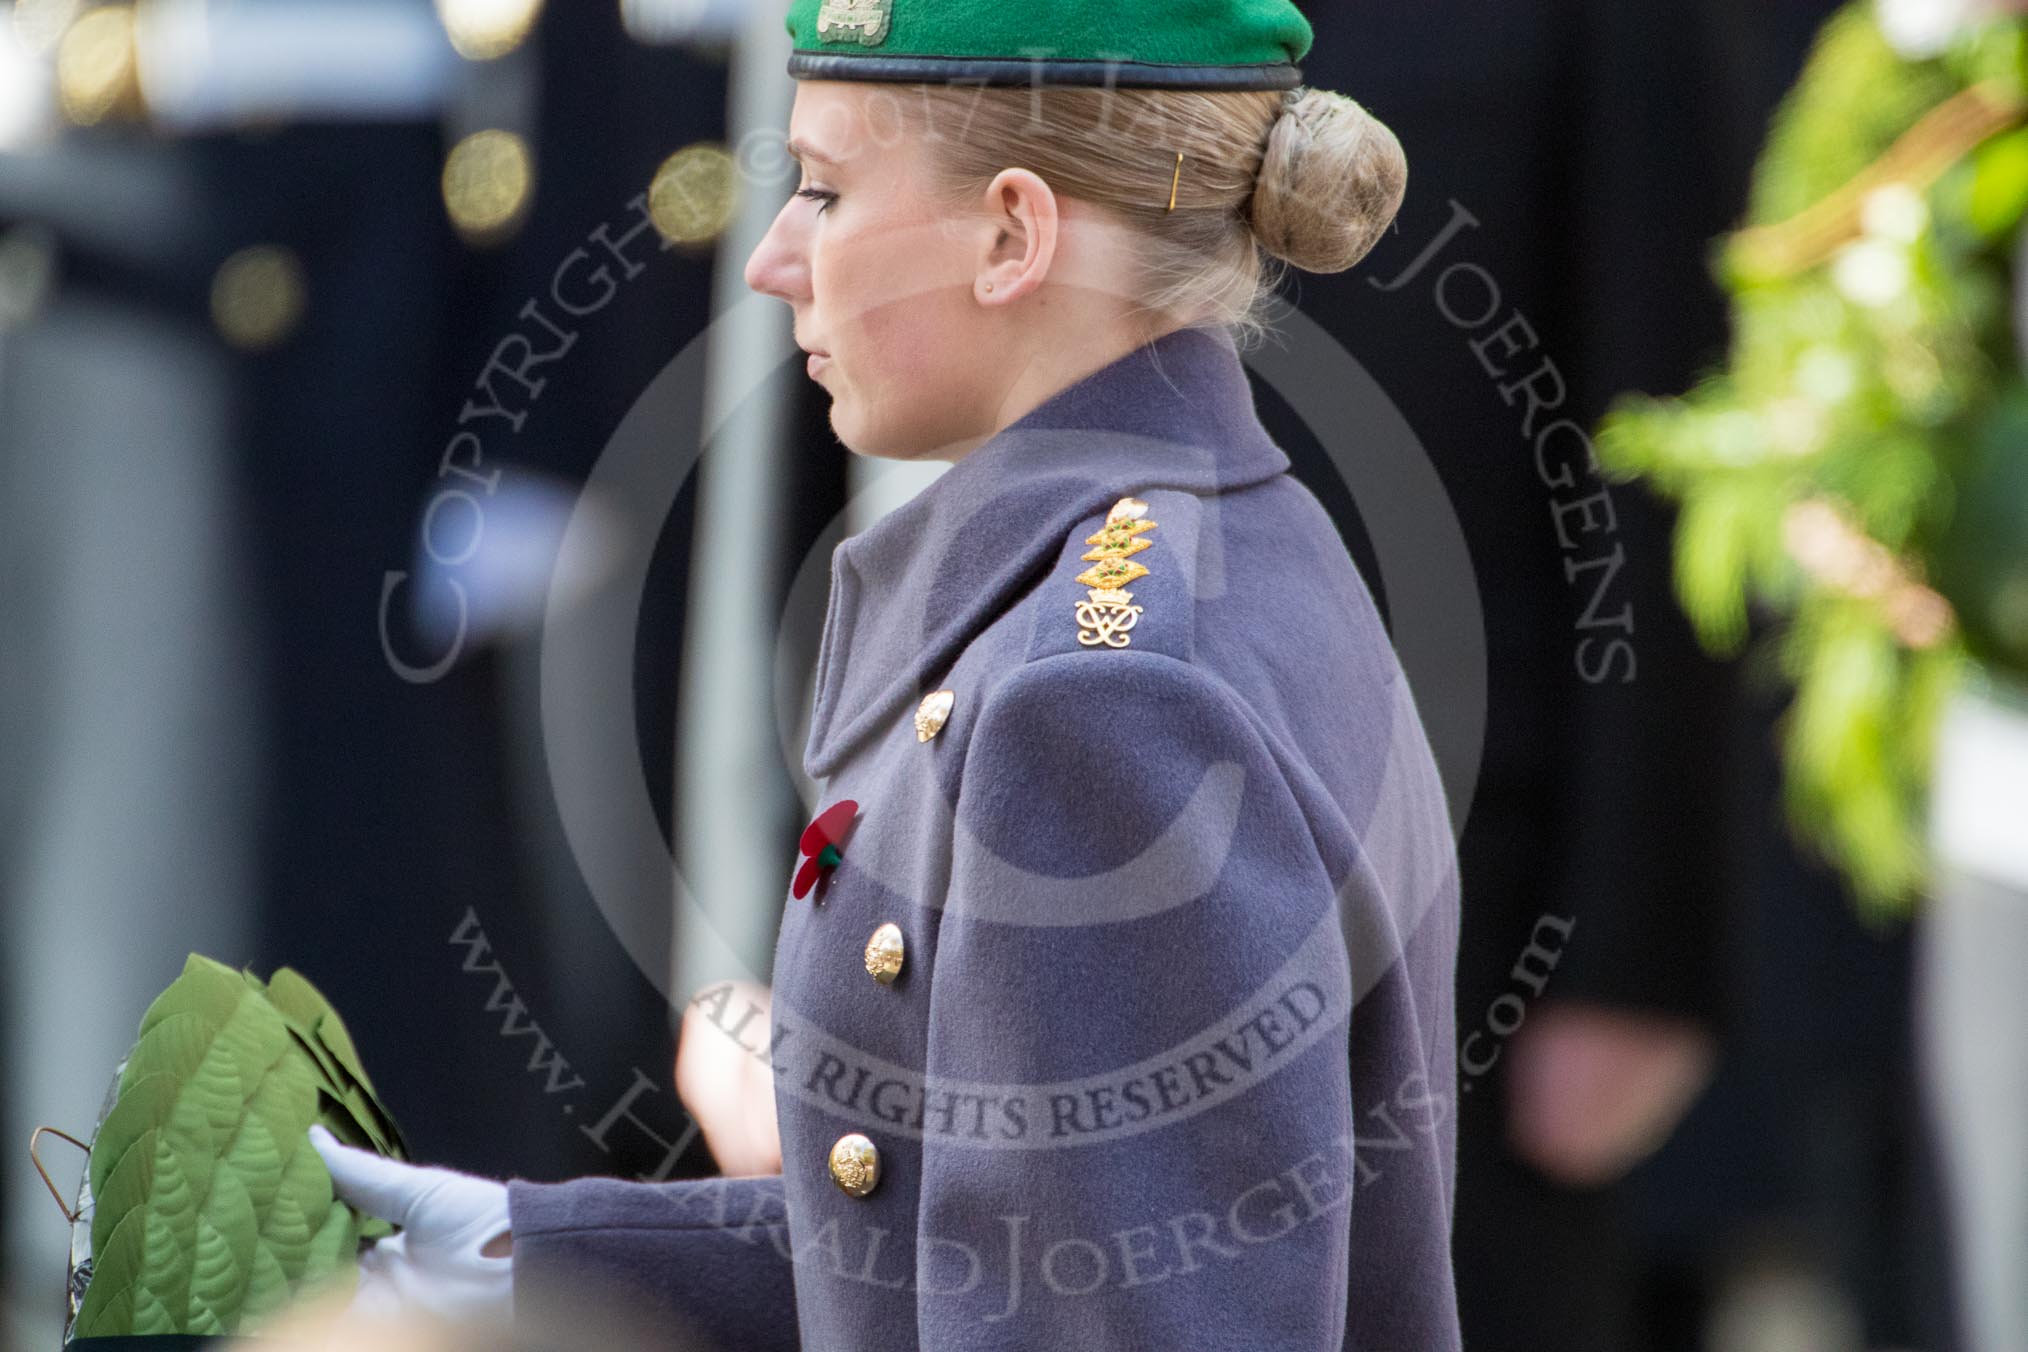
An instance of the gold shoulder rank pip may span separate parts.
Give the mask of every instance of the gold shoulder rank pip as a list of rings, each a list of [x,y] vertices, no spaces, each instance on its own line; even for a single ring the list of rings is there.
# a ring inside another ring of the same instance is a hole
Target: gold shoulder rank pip
[[[1124,590],[1126,584],[1149,574],[1149,569],[1129,556],[1148,548],[1152,542],[1141,537],[1158,524],[1146,518],[1148,503],[1126,496],[1113,505],[1102,528],[1085,540],[1094,547],[1080,557],[1097,562],[1076,576],[1075,581],[1089,588],[1088,598],[1075,603],[1079,643],[1088,646],[1128,647],[1129,633],[1142,613],[1142,606],[1130,604],[1132,593]]]

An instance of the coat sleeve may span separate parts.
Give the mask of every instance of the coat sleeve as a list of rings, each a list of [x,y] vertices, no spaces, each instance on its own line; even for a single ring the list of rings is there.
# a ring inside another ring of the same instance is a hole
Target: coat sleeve
[[[1340,1346],[1345,1331],[1353,1148],[1347,1040],[1351,984],[1335,895],[1311,826],[1248,709],[1225,683],[1184,661],[1157,653],[1106,650],[1043,656],[1009,675],[980,713],[962,772],[948,890],[931,980],[927,1089],[1000,1100],[972,1121],[988,1130],[924,1136],[917,1249],[918,1331],[923,1352],[1081,1347],[1303,1349]]]
[[[516,1317],[534,1320],[537,1330],[572,1330],[572,1345],[651,1346],[734,1352],[794,1352],[798,1343],[782,1178],[774,1176],[647,1183],[592,1177],[559,1183],[509,1182],[509,1207],[514,1240],[513,1276]]]

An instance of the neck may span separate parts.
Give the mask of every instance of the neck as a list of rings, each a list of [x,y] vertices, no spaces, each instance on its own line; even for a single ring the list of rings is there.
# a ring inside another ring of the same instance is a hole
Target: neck
[[[1111,323],[1071,327],[1029,347],[1014,367],[994,414],[990,431],[948,446],[938,457],[956,462],[1063,390],[1181,325],[1172,323],[1161,327],[1120,319]],[[1084,338],[1071,337],[1072,333],[1084,333]]]

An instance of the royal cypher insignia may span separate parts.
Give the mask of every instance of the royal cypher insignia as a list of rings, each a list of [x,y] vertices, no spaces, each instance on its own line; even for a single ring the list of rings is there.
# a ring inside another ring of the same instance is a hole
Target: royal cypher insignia
[[[1095,547],[1080,556],[1094,564],[1076,576],[1075,581],[1089,588],[1088,597],[1075,603],[1079,643],[1089,646],[1127,647],[1130,641],[1129,633],[1142,613],[1142,606],[1130,604],[1132,593],[1123,589],[1126,584],[1149,574],[1148,568],[1129,557],[1149,547],[1151,542],[1141,536],[1158,524],[1145,518],[1149,504],[1132,497],[1123,497],[1110,509],[1104,526],[1085,541]]]
[[[822,0],[815,26],[818,37],[827,42],[855,41],[866,46],[876,46],[883,42],[889,31],[892,0]]]

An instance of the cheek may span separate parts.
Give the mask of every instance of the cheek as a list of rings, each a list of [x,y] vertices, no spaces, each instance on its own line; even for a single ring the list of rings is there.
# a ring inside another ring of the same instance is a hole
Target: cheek
[[[873,304],[854,317],[853,330],[868,360],[894,375],[942,373],[965,364],[969,351],[969,337],[974,316],[967,293],[953,285]]]
[[[911,327],[921,329],[948,313],[952,293],[968,290],[969,274],[963,253],[946,234],[896,213],[824,233],[813,254],[813,292],[819,309],[826,311],[825,330],[879,336],[883,344],[905,341]]]
[[[968,383],[959,377],[977,343],[971,341],[978,314],[970,296],[970,273],[962,254],[948,242],[920,229],[892,228],[837,235],[823,241],[815,256],[813,287],[821,331],[831,336],[840,372],[861,396],[888,405],[904,403],[924,390],[950,392]]]

